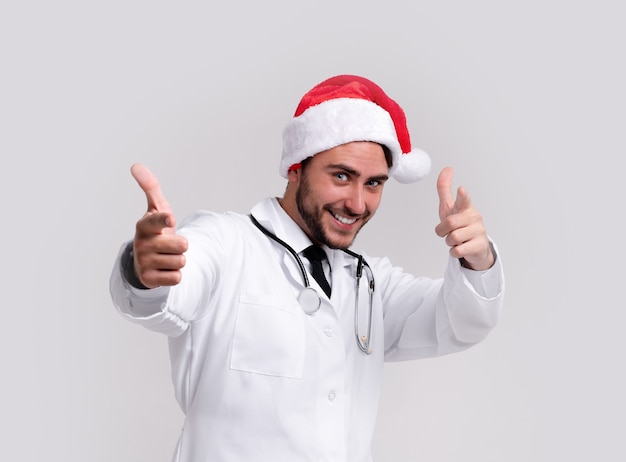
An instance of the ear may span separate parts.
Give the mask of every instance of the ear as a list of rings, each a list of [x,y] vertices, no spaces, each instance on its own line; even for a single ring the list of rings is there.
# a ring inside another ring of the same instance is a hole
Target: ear
[[[301,174],[302,170],[301,166],[294,169],[290,169],[287,174],[287,178],[290,183],[296,183],[299,181]]]

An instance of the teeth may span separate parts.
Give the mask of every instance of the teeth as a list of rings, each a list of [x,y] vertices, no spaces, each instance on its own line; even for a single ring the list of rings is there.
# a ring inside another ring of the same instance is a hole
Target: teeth
[[[349,218],[343,217],[333,213],[333,216],[340,222],[347,225],[350,225],[356,222],[356,218],[351,219]]]

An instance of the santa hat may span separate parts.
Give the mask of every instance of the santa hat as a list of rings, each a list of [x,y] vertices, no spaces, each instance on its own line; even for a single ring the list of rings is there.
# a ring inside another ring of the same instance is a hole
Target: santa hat
[[[412,148],[404,111],[395,101],[388,97],[378,85],[365,78],[352,75],[339,75],[328,79],[317,85],[304,95],[295,112],[294,117],[286,126],[283,133],[283,151],[280,166],[280,174],[286,178],[289,170],[297,167],[300,162],[316,154],[343,144],[355,141],[369,141],[378,143],[387,147],[391,153],[392,165],[389,172],[392,177],[403,183],[415,182],[430,173],[431,162],[428,154],[421,150]]]

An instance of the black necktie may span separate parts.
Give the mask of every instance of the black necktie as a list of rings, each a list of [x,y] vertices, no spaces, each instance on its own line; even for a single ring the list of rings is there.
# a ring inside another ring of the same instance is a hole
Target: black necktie
[[[325,252],[320,246],[312,245],[303,251],[304,256],[311,262],[312,268],[312,275],[329,298],[331,294],[331,288],[325,276],[322,265],[322,260],[327,259]]]

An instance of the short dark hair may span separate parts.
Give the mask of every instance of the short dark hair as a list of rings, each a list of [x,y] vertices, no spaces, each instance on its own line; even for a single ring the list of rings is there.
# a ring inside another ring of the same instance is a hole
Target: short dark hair
[[[393,159],[391,151],[386,145],[381,145],[381,146],[383,149],[387,165],[390,170],[393,165]]]
[[[385,157],[386,162],[389,169],[393,166],[393,159],[391,151],[386,145],[379,145],[382,147]],[[312,156],[307,158],[300,162],[303,171],[312,158]]]

